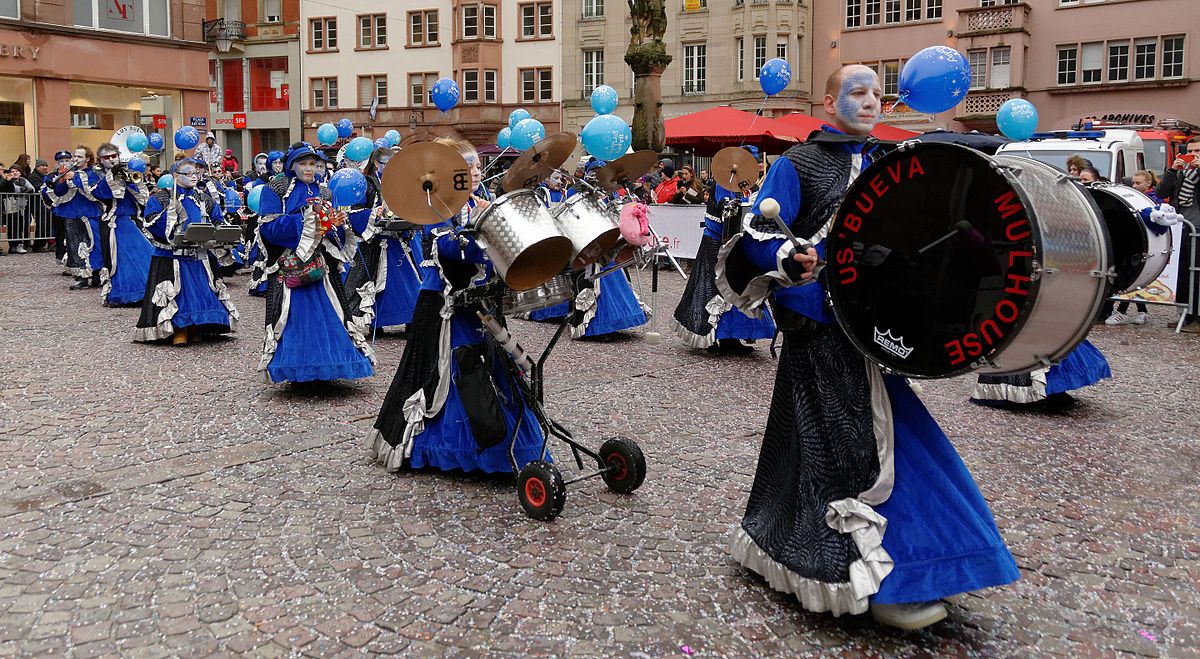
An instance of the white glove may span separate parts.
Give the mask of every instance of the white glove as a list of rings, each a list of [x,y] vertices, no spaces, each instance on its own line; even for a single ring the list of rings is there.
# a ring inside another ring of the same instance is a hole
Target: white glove
[[[1151,221],[1162,226],[1172,226],[1179,223],[1184,219],[1182,215],[1176,212],[1174,208],[1168,204],[1162,204],[1155,207],[1150,216]]]

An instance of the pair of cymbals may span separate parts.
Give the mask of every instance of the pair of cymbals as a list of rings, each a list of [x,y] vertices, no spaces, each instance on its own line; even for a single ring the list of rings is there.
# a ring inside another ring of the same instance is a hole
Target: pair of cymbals
[[[568,131],[545,137],[521,154],[508,169],[503,180],[504,191],[509,191],[535,187],[561,166],[568,159],[578,143],[576,136]]]
[[[473,191],[471,172],[462,155],[453,147],[433,142],[424,142],[406,146],[390,159],[382,175],[380,189],[385,202],[393,214],[411,223],[422,225],[437,224],[459,213]]]
[[[628,180],[635,180],[649,172],[659,160],[658,154],[651,150],[641,150],[623,156],[605,165],[596,171],[596,179],[599,186],[609,192],[614,192],[624,185]]]
[[[722,149],[713,157],[710,167],[711,175],[717,185],[731,192],[738,192],[743,185],[750,186],[757,182],[759,175],[758,163],[752,155],[744,149],[739,147],[727,147]]]

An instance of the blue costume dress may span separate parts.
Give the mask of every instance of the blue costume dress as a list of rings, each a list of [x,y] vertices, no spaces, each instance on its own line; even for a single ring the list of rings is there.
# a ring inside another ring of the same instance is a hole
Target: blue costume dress
[[[350,213],[350,221],[354,231],[360,238],[357,252],[346,280],[348,304],[353,321],[365,335],[374,328],[407,325],[411,322],[421,283],[421,276],[418,269],[419,260],[414,255],[411,247],[413,231],[390,232],[385,229],[386,221],[372,221],[372,213],[382,205],[378,177],[368,178],[368,188],[365,200]]]
[[[973,401],[985,404],[1002,405],[1006,403],[1028,404],[1045,400],[1049,397],[1096,384],[1101,380],[1112,376],[1109,364],[1099,349],[1085,339],[1057,364],[1028,373],[1009,375],[980,375],[970,397]]]
[[[89,192],[106,207],[101,222],[100,241],[104,258],[104,268],[100,271],[101,299],[106,306],[119,306],[140,304],[145,294],[151,259],[154,249],[141,230],[141,213],[150,195],[145,183],[127,183],[123,177],[114,177],[110,169]]]
[[[208,250],[189,247],[179,248],[172,245],[176,237],[185,234],[188,226],[194,223],[221,223],[215,204],[207,194],[194,188],[178,188],[174,190],[158,190],[147,200],[142,225],[144,235],[154,248],[144,292],[141,314],[133,335],[133,341],[148,342],[169,339],[178,330],[195,326],[203,334],[236,333],[239,314],[231,300],[223,280],[216,275]]]
[[[764,308],[759,318],[748,316],[724,299],[716,285],[716,263],[722,240],[726,213],[741,213],[741,202],[749,199],[717,186],[710,198],[705,214],[703,235],[689,280],[679,303],[674,312],[673,330],[688,345],[695,348],[707,348],[722,340],[753,340],[774,338],[776,329],[769,312]]]
[[[70,175],[65,181],[58,183],[52,182],[57,175],[53,173],[46,176],[40,192],[52,209],[52,214],[63,221],[64,244],[64,264],[68,273],[77,279],[85,280],[91,278],[93,274],[89,261],[92,238],[90,223],[85,219],[95,203],[80,193],[76,181],[77,174]]]
[[[268,285],[268,276],[266,271],[269,265],[265,248],[258,230],[259,217],[261,213],[261,207],[259,212],[253,214],[248,221],[249,244],[248,249],[248,264],[250,268],[249,291],[250,295],[258,297],[265,297]],[[272,173],[272,167],[274,162],[281,160],[281,156],[269,158],[266,164],[267,173],[259,177],[254,185],[246,184],[247,199],[254,187],[261,185],[267,185],[273,180],[287,178],[283,173]]]
[[[763,576],[774,589],[795,594],[805,609],[836,614],[865,612],[871,602],[886,604],[922,602],[1014,581],[1020,574],[974,481],[947,438],[903,378],[887,375],[857,352],[834,320],[821,283],[798,285],[782,265],[792,252],[789,242],[756,208],[748,226],[721,248],[716,276],[723,296],[749,313],[755,313],[770,297],[783,338],[776,383],[755,478],[744,518],[730,541],[734,560]],[[811,240],[823,254],[826,228],[853,175],[879,151],[858,141],[816,136],[784,153],[772,166],[757,199],[774,198],[796,235]]]
[[[87,231],[89,235],[88,265],[94,279],[94,285],[99,283],[100,273],[104,266],[104,259],[101,243],[100,219],[104,209],[103,205],[92,195],[92,191],[102,178],[99,165],[81,171],[76,174],[72,182],[87,203],[80,206],[82,212],[87,221]]]
[[[441,224],[425,227],[419,240],[423,278],[402,361],[386,395],[368,442],[376,459],[388,469],[433,467],[445,471],[453,470],[510,473],[509,448],[511,441],[518,468],[541,457],[544,434],[534,414],[524,403],[511,378],[512,358],[485,340],[486,332],[476,314],[480,307],[461,300],[463,292],[495,280],[494,270],[486,255],[473,238],[456,234],[460,216]],[[484,437],[480,420],[490,416],[493,422],[487,428],[501,431]]]
[[[364,378],[374,374],[374,351],[348,317],[340,270],[348,257],[343,227],[333,227],[321,234],[319,220],[308,200],[315,198],[330,200],[329,189],[316,183],[307,184],[294,177],[274,180],[261,192],[259,230],[267,256],[268,287],[266,315],[266,332],[259,370],[265,372],[269,382],[298,382]],[[303,263],[315,259],[325,271],[319,280],[293,288],[285,285],[279,260],[293,255]]]

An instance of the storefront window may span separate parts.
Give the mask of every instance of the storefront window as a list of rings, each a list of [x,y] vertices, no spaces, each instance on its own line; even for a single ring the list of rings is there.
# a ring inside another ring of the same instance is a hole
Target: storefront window
[[[222,80],[223,84],[222,107],[223,112],[243,112],[245,108],[244,97],[243,64],[243,60],[239,59],[222,60]]]
[[[265,111],[288,110],[289,102],[287,91],[287,57],[275,57],[271,58],[250,59],[251,111]]]
[[[152,93],[148,95],[145,87],[123,87],[86,83],[69,83],[69,99],[71,123],[71,137],[69,145],[43,145],[45,151],[50,152],[57,148],[71,147],[76,144],[84,144],[92,147],[110,140],[117,129],[128,125],[143,126],[147,117],[153,122],[153,115],[170,115],[170,96],[161,96]]]
[[[22,153],[34,153],[33,145],[26,143],[26,128],[28,125],[31,135],[35,133],[35,117],[32,106],[33,86],[31,80],[0,77],[0,161],[10,162]]]
[[[77,26],[165,37],[169,37],[169,0],[73,0],[73,10],[74,24]]]
[[[11,18],[20,18],[18,10],[18,0],[0,0],[0,17]]]

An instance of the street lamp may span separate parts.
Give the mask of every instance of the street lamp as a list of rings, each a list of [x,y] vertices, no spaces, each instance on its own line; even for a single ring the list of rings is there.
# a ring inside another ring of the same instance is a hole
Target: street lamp
[[[417,128],[418,120],[415,112],[410,114],[408,125],[409,124],[410,131],[415,132]]]
[[[230,51],[233,41],[230,31],[223,18],[209,21],[203,21],[202,28],[206,40],[211,39],[218,52],[224,54]]]

